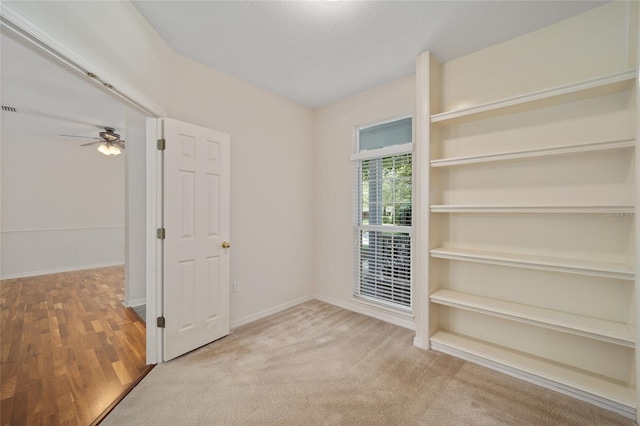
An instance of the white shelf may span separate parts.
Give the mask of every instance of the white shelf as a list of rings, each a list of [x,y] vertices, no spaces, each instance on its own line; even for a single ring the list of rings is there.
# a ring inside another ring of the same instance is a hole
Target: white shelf
[[[635,214],[635,208],[632,206],[622,206],[618,205],[606,206],[529,206],[501,205],[497,204],[493,205],[467,204],[441,204],[431,206],[431,213],[595,213],[614,216],[631,216]]]
[[[513,107],[519,107],[536,102],[542,103],[541,107],[578,99],[580,94],[584,97],[603,95],[627,90],[630,82],[636,78],[638,70],[632,69],[592,79],[542,90],[462,109],[444,112],[431,115],[431,123],[443,123],[447,121],[464,119],[469,120],[481,118],[480,114],[493,112],[498,113],[505,113],[518,111]]]
[[[516,267],[564,272],[594,276],[598,276],[630,280],[634,280],[635,276],[634,270],[628,264],[601,262],[583,260],[531,255],[496,252],[491,251],[450,248],[435,248],[430,251],[432,257],[446,259]]]
[[[430,296],[430,300],[434,303],[476,312],[489,315],[578,335],[632,348],[635,346],[634,330],[624,323],[610,321],[537,307],[510,302],[443,289],[439,289]]]
[[[582,370],[488,343],[479,341],[444,331],[438,331],[430,339],[432,349],[474,362],[525,380],[569,395],[615,411],[627,417],[635,418],[635,394],[625,383],[598,375]]]
[[[601,142],[560,146],[528,150],[504,152],[460,157],[455,157],[431,160],[431,167],[446,167],[482,163],[522,159],[549,156],[579,153],[584,152],[630,148],[635,146],[635,139],[624,139]]]
[[[596,206],[562,206],[552,205],[528,206],[506,205],[431,205],[431,213],[575,213],[587,213],[608,214],[614,216],[630,216],[634,214],[635,210],[634,205],[618,205]]]

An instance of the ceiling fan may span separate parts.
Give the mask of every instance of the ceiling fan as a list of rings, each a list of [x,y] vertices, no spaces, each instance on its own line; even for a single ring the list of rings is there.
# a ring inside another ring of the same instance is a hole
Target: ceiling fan
[[[104,131],[99,132],[99,137],[92,137],[62,134],[59,136],[71,137],[95,139],[95,141],[83,144],[80,146],[89,146],[99,144],[98,151],[107,156],[118,156],[125,148],[125,141],[121,139],[119,134],[115,133],[115,128],[109,127],[104,127]]]

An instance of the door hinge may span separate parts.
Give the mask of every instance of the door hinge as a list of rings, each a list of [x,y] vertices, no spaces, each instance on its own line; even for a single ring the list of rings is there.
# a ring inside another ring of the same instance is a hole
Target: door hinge
[[[157,327],[160,328],[165,328],[165,317],[161,316],[163,317],[157,317]]]
[[[158,139],[157,142],[157,149],[162,151],[165,150],[166,146],[166,141],[163,137],[163,139]]]
[[[157,231],[157,239],[161,239],[161,240],[165,239],[165,237],[166,233],[165,228],[158,228]]]

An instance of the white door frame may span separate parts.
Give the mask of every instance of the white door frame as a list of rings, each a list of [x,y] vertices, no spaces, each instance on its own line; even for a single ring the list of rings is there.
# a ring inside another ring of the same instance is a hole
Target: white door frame
[[[162,286],[163,280],[162,257],[162,241],[157,238],[156,230],[163,223],[162,192],[162,179],[163,175],[162,162],[162,152],[157,149],[157,141],[162,135],[162,120],[157,117],[148,117],[146,135],[146,217],[146,308],[146,352],[147,364],[157,364],[163,362],[163,338],[162,329],[156,326],[156,319],[163,313],[162,302]]]
[[[157,328],[155,319],[162,310],[161,298],[162,268],[160,242],[156,237],[156,229],[162,218],[162,199],[161,194],[162,186],[162,166],[156,142],[160,134],[159,119],[166,116],[166,110],[150,100],[129,83],[115,77],[99,67],[80,52],[75,50],[35,24],[15,9],[11,4],[3,2],[0,12],[0,28],[3,33],[23,43],[48,58],[61,65],[71,73],[82,76],[94,84],[98,89],[109,93],[140,112],[147,117],[146,156],[146,208],[146,298],[147,302],[146,359],[147,364],[156,364],[162,362],[162,336],[161,329]]]

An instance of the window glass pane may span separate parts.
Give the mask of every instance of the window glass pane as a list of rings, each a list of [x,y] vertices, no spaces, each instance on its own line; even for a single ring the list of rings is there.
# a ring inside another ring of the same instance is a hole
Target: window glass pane
[[[400,155],[362,161],[359,191],[361,195],[359,224],[368,225],[388,225],[411,226],[412,176],[412,167],[411,154]]]
[[[359,150],[364,151],[408,143],[412,142],[412,117],[392,122],[366,128],[359,131]]]
[[[412,183],[411,179],[404,178],[400,177],[394,181],[394,202],[410,202],[412,199]]]
[[[385,203],[392,203],[394,200],[394,184],[393,180],[389,179],[384,179],[382,183],[382,201]]]
[[[411,203],[400,203],[396,205],[396,220],[395,225],[400,226],[412,226],[412,207]]]

